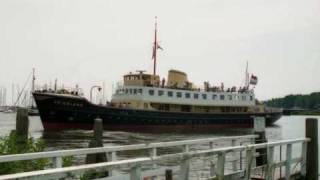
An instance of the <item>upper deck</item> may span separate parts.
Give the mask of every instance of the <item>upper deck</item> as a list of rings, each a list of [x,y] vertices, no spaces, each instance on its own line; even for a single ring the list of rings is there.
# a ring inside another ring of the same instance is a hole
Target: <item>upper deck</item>
[[[124,80],[123,85],[119,85],[112,97],[112,102],[114,103],[130,105],[132,107],[141,107],[141,103],[173,104],[178,105],[205,106],[242,107],[250,107],[255,105],[255,99],[253,91],[243,88],[236,89],[235,87],[224,90],[223,85],[218,87],[216,86],[210,86],[209,82],[204,82],[204,89],[197,88],[192,83],[188,81],[187,74],[183,72],[175,70],[169,70],[167,81],[163,78],[160,83],[160,78],[158,75],[146,74],[142,71],[138,71],[138,73],[130,73],[124,76]]]
[[[112,101],[115,102],[137,101],[157,103],[170,104],[190,105],[199,106],[232,106],[236,107],[253,106],[255,105],[255,99],[253,91],[239,92],[214,92],[199,90],[188,90],[157,87],[133,86],[122,86],[117,89],[115,93],[112,97]]]

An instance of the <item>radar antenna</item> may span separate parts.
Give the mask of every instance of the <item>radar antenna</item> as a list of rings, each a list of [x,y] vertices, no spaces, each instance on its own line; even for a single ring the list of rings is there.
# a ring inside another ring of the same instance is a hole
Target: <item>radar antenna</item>
[[[142,74],[147,71],[143,70],[136,70],[136,72],[140,73],[138,74]]]

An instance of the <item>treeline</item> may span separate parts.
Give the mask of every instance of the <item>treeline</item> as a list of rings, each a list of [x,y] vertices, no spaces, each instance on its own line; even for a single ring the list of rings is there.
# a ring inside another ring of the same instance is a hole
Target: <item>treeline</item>
[[[283,98],[274,98],[270,100],[264,101],[264,102],[267,106],[272,107],[289,108],[287,109],[293,108],[312,109],[320,109],[320,92],[316,92],[306,95],[288,95]]]

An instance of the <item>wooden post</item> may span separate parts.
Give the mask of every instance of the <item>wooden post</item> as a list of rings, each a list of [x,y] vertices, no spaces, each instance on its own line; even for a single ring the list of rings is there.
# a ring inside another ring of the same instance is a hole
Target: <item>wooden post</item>
[[[267,142],[265,131],[265,118],[263,117],[255,117],[254,120],[254,134],[260,136],[255,140],[255,144],[258,144]],[[260,154],[258,155],[260,156],[256,157],[256,166],[261,166],[266,164],[267,160],[267,149],[265,148],[261,148],[263,149],[257,149],[256,152]]]
[[[172,170],[171,169],[167,169],[165,172],[165,180],[171,180],[173,179],[172,175],[173,177],[172,173]]]
[[[89,148],[99,147],[103,147],[103,140],[102,142],[103,136],[103,123],[102,119],[98,118],[97,117],[94,121],[94,125],[93,128],[94,132],[94,136],[92,140],[91,140],[89,144]],[[107,157],[106,153],[100,153],[96,154],[88,154],[86,158],[86,164],[90,164],[102,162],[106,162],[107,161]],[[103,176],[108,176],[108,172],[105,172]],[[94,177],[94,175],[96,173],[92,173]]]
[[[27,144],[28,136],[29,124],[28,113],[28,109],[26,108],[19,108],[17,109],[16,120],[16,130],[11,132],[13,133],[15,132],[16,134],[18,150],[18,152],[24,152]]]
[[[318,162],[318,120],[314,118],[307,118],[306,120],[306,124],[305,129],[306,127],[305,133],[306,131],[306,137],[311,139],[311,141],[307,143],[306,162],[306,164],[302,164],[302,169],[303,169],[305,168],[306,172],[306,179],[318,180],[318,167],[319,169]],[[304,147],[304,149],[303,152],[305,149]],[[302,170],[302,171],[303,174],[303,170]]]
[[[98,118],[97,117],[94,121],[94,138],[91,140],[89,144],[89,148],[99,147],[103,147],[103,143],[102,139],[103,133],[103,128],[102,119]],[[100,153],[98,154],[88,154],[86,159],[86,163],[88,164],[102,162],[106,162],[107,160],[106,153]]]

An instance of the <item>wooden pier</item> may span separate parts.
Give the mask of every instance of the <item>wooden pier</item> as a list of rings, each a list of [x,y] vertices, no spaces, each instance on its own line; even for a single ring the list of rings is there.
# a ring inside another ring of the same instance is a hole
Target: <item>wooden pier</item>
[[[48,167],[43,170],[4,175],[0,176],[0,179],[58,179],[62,178],[77,179],[81,179],[86,172],[91,171],[108,172],[108,177],[104,177],[105,180],[147,180],[164,179],[168,180],[177,179],[181,180],[198,179],[215,179],[219,180],[236,179],[264,179],[268,180],[277,179],[295,179],[318,180],[318,128],[317,119],[306,119],[306,137],[268,142],[257,142],[256,140],[260,138],[261,134],[200,139],[142,144],[88,148],[44,152],[23,154],[17,154],[0,156],[0,163],[39,159],[46,158],[51,159],[52,163],[52,167]],[[69,167],[62,167],[62,158],[69,156],[79,156],[97,154],[103,154],[104,152],[107,156],[108,162],[100,162],[89,164],[76,165]],[[142,151],[146,153],[138,157],[124,157],[120,155],[127,151]],[[258,165],[257,160],[265,156],[266,162]],[[175,165],[162,165],[168,161]],[[194,176],[201,171],[204,175]],[[200,169],[199,161],[203,163]],[[175,151],[171,151],[174,146]]]

